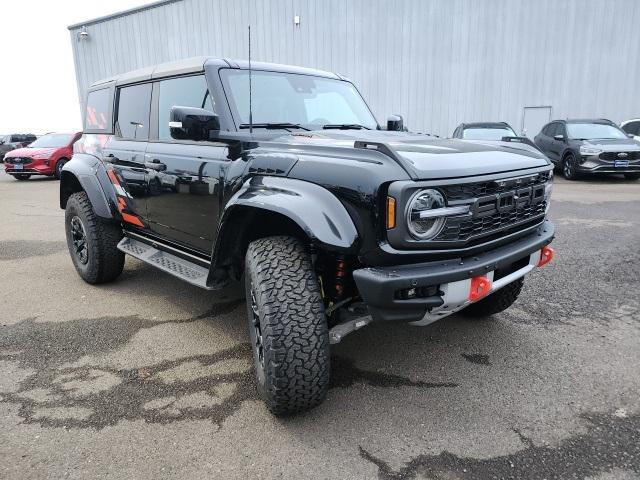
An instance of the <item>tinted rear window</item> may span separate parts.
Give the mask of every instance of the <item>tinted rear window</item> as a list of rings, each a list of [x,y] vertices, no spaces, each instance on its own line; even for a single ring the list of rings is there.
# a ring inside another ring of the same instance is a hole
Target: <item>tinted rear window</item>
[[[111,128],[109,117],[111,95],[109,87],[102,89],[89,92],[87,99],[85,118],[85,130],[92,131],[107,131]]]

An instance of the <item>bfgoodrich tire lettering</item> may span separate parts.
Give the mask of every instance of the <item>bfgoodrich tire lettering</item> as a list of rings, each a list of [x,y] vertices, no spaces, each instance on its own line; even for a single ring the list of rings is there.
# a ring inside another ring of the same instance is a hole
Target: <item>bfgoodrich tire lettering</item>
[[[123,270],[125,258],[123,253],[116,248],[122,237],[122,229],[116,224],[107,222],[96,216],[85,192],[79,192],[70,196],[66,205],[65,218],[65,226],[68,248],[75,267],[80,276],[87,282],[91,284],[97,284],[111,281],[118,277]],[[86,250],[78,251],[82,242],[74,241],[74,231],[82,230],[86,237]]]
[[[322,402],[326,396],[329,382],[329,344],[328,329],[319,284],[308,253],[300,241],[291,237],[268,237],[251,242],[247,251],[245,262],[245,280],[250,334],[252,345],[258,390],[270,411],[277,415],[285,415],[310,409]]]
[[[518,297],[521,291],[524,282],[523,277],[501,288],[496,292],[477,302],[470,305],[461,311],[463,315],[471,317],[486,317],[504,311],[512,305]]]

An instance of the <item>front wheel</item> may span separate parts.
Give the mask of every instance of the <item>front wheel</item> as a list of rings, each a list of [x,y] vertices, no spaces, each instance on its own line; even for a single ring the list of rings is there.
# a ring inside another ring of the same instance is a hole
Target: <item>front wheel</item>
[[[125,260],[124,253],[117,249],[117,245],[122,237],[122,231],[119,225],[104,220],[96,216],[86,193],[78,192],[70,196],[67,202],[65,213],[65,226],[68,248],[75,267],[78,273],[87,283],[96,284],[112,281],[119,276],[123,269]]]
[[[624,175],[627,180],[636,180],[640,179],[640,174],[638,173],[625,173]]]
[[[568,154],[570,155],[565,156],[562,163],[562,170],[564,178],[568,180],[575,180],[578,176],[575,158],[573,154]]]
[[[519,295],[523,286],[524,279],[520,278],[505,286],[499,290],[480,300],[468,306],[461,311],[461,314],[471,317],[486,317],[503,311],[510,307],[515,302]]]
[[[57,162],[55,166],[54,174],[55,178],[59,180],[61,177],[61,173],[62,169],[66,163],[67,161],[66,159],[62,158],[57,161]]]
[[[328,391],[330,362],[328,329],[320,287],[308,252],[300,241],[291,237],[269,237],[254,241],[249,245],[245,259],[245,282],[249,328],[258,390],[270,411],[276,415],[285,415],[311,409],[323,401]]]

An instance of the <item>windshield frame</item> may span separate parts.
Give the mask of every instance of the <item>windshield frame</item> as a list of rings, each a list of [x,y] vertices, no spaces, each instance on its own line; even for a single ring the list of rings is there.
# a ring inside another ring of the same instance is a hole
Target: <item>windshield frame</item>
[[[35,140],[30,144],[29,144],[28,148],[62,148],[68,146],[72,141],[75,135],[76,134],[56,133],[52,133],[50,134],[46,134],[40,137]],[[43,139],[45,139],[48,137],[53,137],[58,136],[62,137],[63,136],[67,137],[66,143],[59,145],[48,145],[50,146],[33,145]]]
[[[249,133],[247,128],[240,128],[240,126],[247,123],[243,121],[236,106],[230,84],[227,80],[227,72],[237,72],[239,71],[248,73],[248,69],[220,68],[218,72],[219,79],[223,94],[226,100],[228,110],[236,132]],[[327,76],[267,69],[262,68],[260,69],[252,69],[252,73],[268,73],[280,75],[293,75],[310,77],[328,81],[341,82],[349,85],[355,92],[373,121],[372,128],[377,130],[381,129],[380,125],[376,117],[366,101],[355,84],[348,80],[341,78],[335,78]],[[303,132],[306,130],[322,130],[322,125],[296,122],[290,122],[300,124],[305,129],[300,129],[299,132]],[[288,128],[270,129],[265,131],[279,132],[281,130],[287,132]],[[255,118],[253,122],[255,124],[266,122],[258,122]],[[274,119],[273,123],[284,123]],[[298,131],[294,128],[293,132]]]
[[[567,137],[568,139],[577,140],[618,140],[629,139],[628,135],[621,129],[617,126],[609,123],[591,122],[567,122],[565,126]],[[618,131],[623,135],[620,137],[592,137],[588,138],[579,136],[575,136],[570,133],[571,127],[577,125],[599,125],[612,128]]]

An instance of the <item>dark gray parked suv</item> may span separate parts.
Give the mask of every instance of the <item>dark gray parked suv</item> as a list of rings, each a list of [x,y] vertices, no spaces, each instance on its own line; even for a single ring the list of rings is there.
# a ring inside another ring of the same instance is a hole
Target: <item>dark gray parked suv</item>
[[[36,136],[32,134],[12,134],[10,135],[0,135],[0,161],[3,161],[4,157],[6,153],[17,148],[20,148],[28,146],[31,143],[36,140]]]
[[[640,178],[640,142],[631,138],[614,123],[605,119],[593,120],[555,120],[544,126],[542,130],[534,139],[535,143],[563,174],[565,178],[572,180],[578,178],[581,174],[596,173],[623,173],[626,178],[634,180]]]

